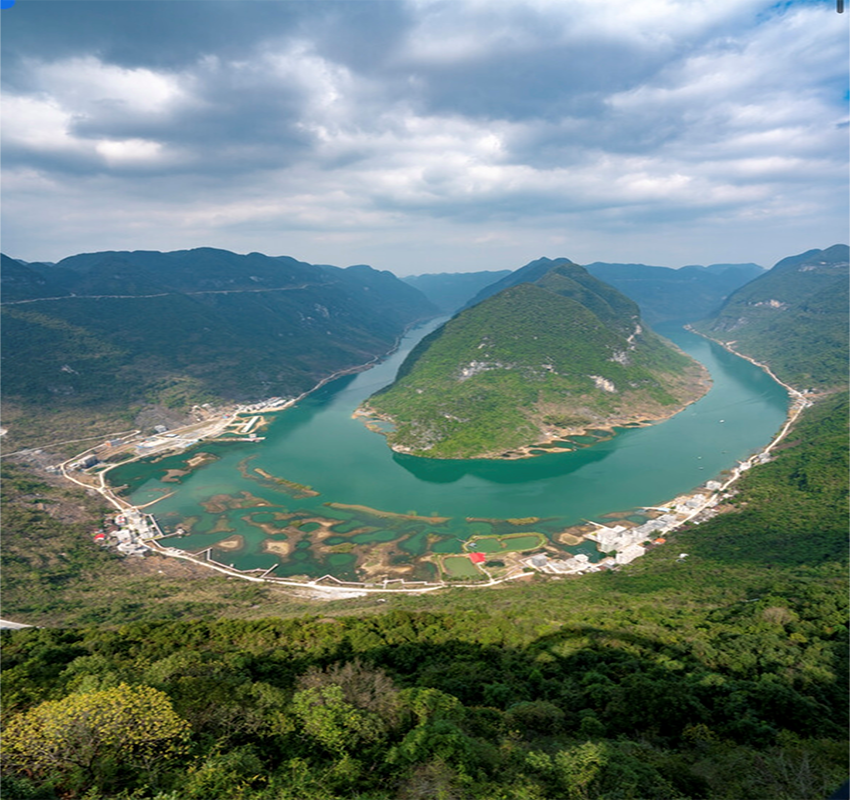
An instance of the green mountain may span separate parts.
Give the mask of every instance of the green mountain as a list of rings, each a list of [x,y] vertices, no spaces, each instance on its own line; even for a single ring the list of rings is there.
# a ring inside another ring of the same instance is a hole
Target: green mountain
[[[638,304],[644,319],[650,324],[665,322],[691,322],[708,316],[716,311],[733,291],[764,273],[764,269],[756,264],[716,264],[708,266],[692,265],[677,269],[639,264],[620,264],[596,262],[585,266],[589,273],[613,286]]]
[[[610,285],[638,304],[642,316],[650,325],[662,322],[688,322],[703,318],[716,311],[731,292],[763,273],[764,269],[755,264],[716,264],[708,266],[692,265],[678,269],[640,264],[623,264],[596,262],[584,266],[591,275]],[[534,282],[554,266],[574,263],[566,258],[551,259],[541,258],[483,288],[465,307],[470,307],[506,288],[525,282]]]
[[[453,313],[462,307],[483,288],[510,274],[509,269],[499,271],[485,271],[469,273],[449,273],[427,274],[404,277],[403,281],[416,288],[445,313]]]
[[[498,293],[507,288],[524,283],[533,283],[547,274],[553,267],[575,265],[570,259],[565,258],[551,259],[542,257],[510,273],[499,280],[485,286],[471,299],[467,302],[464,308],[469,308]]]
[[[706,391],[706,380],[701,367],[641,325],[638,305],[565,258],[553,263],[548,259],[533,263],[498,283],[509,284],[516,276],[533,277],[534,283],[518,282],[466,309],[420,342],[403,364],[393,385],[370,397],[361,412],[393,423],[388,439],[394,450],[432,457],[455,458],[525,455],[530,445],[596,429],[667,417]]]
[[[733,346],[736,350],[761,362],[768,362],[779,377],[797,387],[824,388],[846,384],[848,377],[848,326],[850,322],[848,288],[850,250],[847,245],[836,245],[824,250],[813,250],[781,260],[768,272],[735,291],[715,315],[694,325],[695,330]]]
[[[72,256],[55,265],[27,264],[2,256],[2,347],[4,411],[11,411],[11,422],[24,413],[29,425],[67,411],[81,420],[106,411],[153,403],[179,408],[202,401],[247,401],[299,394],[336,371],[362,364],[389,351],[408,325],[439,312],[420,292],[390,274],[360,265],[345,269],[307,264],[294,259],[203,248],[176,252],[109,252]]]

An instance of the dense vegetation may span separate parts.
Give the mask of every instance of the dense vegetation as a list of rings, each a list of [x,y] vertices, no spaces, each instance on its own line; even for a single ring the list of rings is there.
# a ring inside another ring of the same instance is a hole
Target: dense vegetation
[[[522,585],[415,596],[364,597],[315,605],[271,588],[186,572],[161,557],[121,561],[92,543],[90,533],[105,513],[98,500],[61,489],[3,462],[3,615],[35,624],[64,626],[2,632],[2,798],[114,800],[601,800],[822,800],[846,778],[848,769],[847,396],[836,391],[806,410],[773,461],[745,473],[726,513],[683,531],[619,572],[568,579],[532,579]]]
[[[227,400],[245,401],[300,394],[334,371],[361,364],[388,351],[409,323],[438,313],[422,294],[390,274],[362,266],[338,269],[256,254],[244,256],[209,248],[171,253],[140,252],[87,254],[71,257],[54,266],[20,263],[4,256],[2,266],[3,405],[15,443],[38,444],[37,428],[50,435],[51,420],[62,419],[67,437],[69,423],[79,433],[91,420],[103,415],[133,417],[132,409],[151,403],[184,410],[194,403]]]
[[[733,343],[736,350],[769,365],[782,380],[799,387],[823,388],[846,385],[848,377],[848,351],[847,332],[850,321],[848,287],[850,249],[845,245],[836,245],[825,250],[813,250],[781,260],[770,271],[733,293],[715,316],[695,325],[696,329],[722,341]]]
[[[700,394],[697,365],[641,326],[637,304],[572,263],[552,266],[533,282],[511,286],[463,311],[417,345],[400,368],[396,381],[369,399],[365,408],[393,422],[395,429],[387,435],[393,448],[431,457],[462,458],[496,455],[544,440],[549,435],[579,433],[584,429],[661,417]]]

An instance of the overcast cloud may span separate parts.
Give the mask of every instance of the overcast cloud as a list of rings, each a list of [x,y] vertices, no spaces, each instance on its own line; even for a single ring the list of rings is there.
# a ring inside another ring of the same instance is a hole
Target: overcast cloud
[[[632,261],[668,265],[754,260],[768,267],[783,256],[848,240],[848,14],[836,14],[835,3],[746,0],[643,0],[610,4],[592,0],[316,0],[312,2],[188,0],[20,0],[2,13],[3,97],[3,251],[23,260],[57,260],[73,253],[111,249],[179,249],[206,246],[290,256],[317,263],[365,263],[400,274],[514,268],[542,255],[579,261]]]

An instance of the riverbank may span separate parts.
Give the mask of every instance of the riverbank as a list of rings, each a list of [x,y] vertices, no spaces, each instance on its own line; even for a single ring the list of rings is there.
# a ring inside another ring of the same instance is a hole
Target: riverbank
[[[657,406],[654,410],[638,409],[630,414],[620,414],[589,420],[580,426],[560,427],[542,422],[537,425],[540,438],[531,443],[508,450],[496,450],[471,457],[457,458],[435,457],[440,461],[467,461],[475,459],[486,459],[492,461],[515,461],[534,458],[552,453],[570,453],[589,444],[581,439],[594,439],[598,441],[615,436],[618,430],[629,428],[643,428],[663,422],[675,416],[703,398],[711,389],[711,375],[700,363],[688,382],[687,398],[661,411]],[[350,415],[371,431],[385,437],[396,428],[396,419],[389,414],[376,411],[367,400],[356,408]],[[387,445],[394,453],[401,455],[413,455],[418,458],[429,458],[427,452],[416,452],[411,448],[388,440]]]
[[[306,483],[319,483],[328,500],[345,500],[349,505],[359,503],[374,510],[390,509],[394,512],[403,512],[406,508],[421,507],[423,503],[427,503],[424,508],[439,509],[424,515],[409,510],[398,519],[394,516],[388,519],[390,529],[397,530],[397,536],[409,536],[415,533],[417,538],[399,548],[385,547],[381,543],[376,549],[387,549],[388,564],[396,565],[409,562],[409,553],[423,546],[429,553],[432,542],[422,531],[415,527],[405,529],[401,522],[408,522],[407,517],[411,515],[423,516],[422,522],[433,521],[433,515],[452,518],[457,523],[447,534],[465,541],[469,536],[460,529],[465,527],[461,522],[473,507],[481,508],[475,516],[497,517],[501,520],[510,517],[555,517],[561,514],[566,514],[562,524],[568,526],[582,519],[595,519],[602,523],[607,522],[600,515],[605,511],[618,508],[637,508],[642,505],[664,505],[661,499],[688,492],[689,487],[700,484],[706,477],[723,473],[736,463],[732,456],[724,458],[720,455],[722,447],[730,447],[730,451],[736,454],[737,459],[744,459],[757,448],[761,451],[766,440],[773,439],[777,429],[787,419],[788,401],[787,392],[771,379],[773,411],[767,406],[763,411],[761,402],[753,406],[751,401],[764,396],[766,379],[759,377],[762,373],[743,360],[718,358],[719,351],[715,350],[713,356],[698,355],[698,358],[708,366],[713,376],[720,380],[719,387],[737,387],[742,385],[738,379],[742,374],[754,376],[756,396],[736,390],[730,396],[727,389],[708,403],[708,407],[693,414],[681,415],[677,421],[661,426],[655,426],[655,432],[627,432],[622,435],[622,445],[603,443],[600,449],[593,448],[576,453],[564,461],[564,456],[557,459],[541,459],[528,468],[521,466],[522,477],[507,471],[520,469],[504,463],[471,464],[468,471],[458,472],[450,466],[436,472],[425,461],[407,462],[402,463],[393,461],[388,450],[380,439],[373,437],[361,443],[363,432],[356,433],[357,426],[337,421],[347,418],[361,395],[374,390],[375,381],[391,380],[390,374],[404,354],[400,352],[396,357],[388,361],[374,373],[359,378],[353,383],[345,382],[346,390],[338,396],[334,391],[325,399],[320,400],[317,406],[312,405],[295,413],[293,420],[295,435],[289,433],[290,425],[285,423],[282,430],[286,431],[289,453],[280,464],[288,464],[290,469],[295,470],[297,459],[293,460],[292,448],[307,448],[304,452],[308,454],[317,447],[323,447],[341,443],[340,432],[335,425],[348,424],[354,433],[351,439],[357,449],[342,450],[339,457],[343,463],[359,463],[370,464],[369,471],[375,478],[362,484],[363,490],[353,495],[344,495],[351,480],[343,474],[320,477],[326,473],[316,471],[312,456],[307,455],[306,468],[301,467],[292,474]],[[327,572],[346,579],[343,583],[383,589],[385,585],[390,589],[407,588],[419,592],[424,586],[419,581],[429,582],[431,586],[439,587],[452,578],[425,568],[415,570],[416,582],[406,580],[415,574],[405,575],[405,585],[401,581],[385,584],[382,579],[386,577],[383,573],[374,571],[364,573],[352,570],[364,558],[368,559],[375,548],[366,547],[371,538],[358,532],[353,545],[346,545],[347,549],[333,550],[333,558],[328,561],[320,548],[310,545],[316,558],[311,559],[313,563],[308,570],[295,570],[296,565],[288,559],[280,559],[279,571],[288,573],[284,576],[302,586],[310,582],[308,578],[317,578]],[[463,476],[469,472],[472,479],[470,485],[475,486],[475,476],[484,477],[488,486],[498,487],[505,483],[528,483],[527,469],[532,469],[530,491],[518,493],[516,503],[509,501],[513,494],[498,490],[487,495],[493,494],[493,501],[489,506],[478,501],[470,507],[465,490],[457,497],[451,497],[442,491],[436,492],[434,477],[438,484],[456,481],[461,477],[466,484],[470,479]],[[616,468],[612,473],[613,480],[598,488],[605,496],[605,506],[600,507],[596,501],[586,503],[582,492],[574,499],[576,482],[575,478],[567,478],[574,470],[574,462],[582,465],[581,469],[586,470],[591,478],[598,472],[591,467],[603,457],[608,467],[616,459]],[[401,505],[395,494],[387,490],[388,482],[393,480],[390,474],[381,471],[381,463],[386,463],[395,470],[399,466],[404,467],[404,472],[399,471],[399,480],[405,485],[421,484],[425,494],[412,496]],[[254,576],[258,576],[261,571],[248,569],[261,563],[263,567],[272,567],[276,559],[265,558],[260,560],[240,561],[224,552],[214,551],[223,562],[234,561]],[[545,548],[549,555],[557,558],[569,555],[558,547],[559,540],[556,534],[565,528],[554,529],[550,520],[545,529],[552,545]],[[695,353],[710,354],[710,350],[703,337],[695,337],[682,333],[682,340],[689,343],[688,347],[696,347]],[[187,546],[187,551],[197,553],[208,547],[207,540],[192,534],[193,538],[178,544]],[[728,418],[729,401],[735,403],[737,408],[745,410],[743,417]],[[652,443],[647,453],[633,446],[633,437]],[[669,486],[672,491],[655,491],[651,500],[644,499],[655,484]],[[643,466],[646,462],[656,464],[658,469],[651,471],[652,476],[641,477]],[[288,474],[283,468],[272,468],[275,461],[266,459],[266,465],[271,474]],[[134,468],[128,473],[124,473],[116,483],[133,482]],[[305,538],[295,531],[288,535],[293,546]],[[495,574],[501,579],[518,577],[505,575],[507,565],[501,565]],[[474,583],[475,588],[488,585],[489,581],[482,574]],[[373,538],[379,542],[389,542],[391,537],[387,531]],[[392,569],[388,573],[392,579],[400,578],[403,570]],[[346,536],[352,532],[352,525],[339,528],[341,535]],[[757,429],[761,431],[758,438],[746,437],[746,433]],[[451,548],[446,545],[440,545],[436,552],[451,553]],[[239,452],[245,454],[255,452],[249,446],[242,445]],[[378,522],[360,521],[360,525],[384,527]],[[169,502],[163,513],[173,513],[175,507],[173,502]],[[681,518],[690,517],[700,508],[690,508]],[[750,420],[746,429],[739,432],[741,419]],[[216,480],[226,479],[225,473],[212,472]],[[664,481],[656,480],[655,473],[665,471]],[[701,443],[683,448],[678,444],[692,441]],[[306,419],[318,423],[318,430],[313,430],[314,424],[303,425]],[[97,476],[83,476],[82,480],[94,483]],[[194,513],[188,505],[181,513],[185,516]],[[146,497],[139,497],[140,504],[152,498],[149,492]],[[742,441],[752,441],[746,449],[739,447]],[[342,548],[343,539],[334,540],[334,546]],[[545,489],[545,493],[539,497],[542,503],[531,500]],[[491,531],[478,527],[474,532],[478,534]],[[595,558],[588,549],[589,542],[581,549]],[[162,468],[180,466],[175,463],[163,464]],[[446,536],[446,532],[436,531],[434,537]],[[642,484],[646,484],[646,490],[635,492]],[[302,513],[316,513],[311,506]],[[344,564],[346,570],[344,574],[337,568]],[[252,541],[252,547],[256,549],[261,543]],[[357,562],[353,564],[353,557],[349,553],[357,554]],[[305,541],[299,545],[302,550],[309,544]],[[685,483],[682,479],[683,473],[690,476]],[[520,565],[520,574],[531,574],[527,568],[524,573]],[[766,419],[770,421],[769,427],[761,423]],[[345,590],[355,590],[354,586],[348,585]],[[599,548],[604,552],[610,552],[611,548]],[[234,570],[235,575],[240,577],[240,570]],[[568,505],[564,506],[564,497],[568,498]],[[627,521],[622,524],[628,526],[634,523]],[[233,524],[233,530],[239,528],[239,524]],[[160,489],[152,488],[153,493],[158,493]],[[272,445],[269,455],[276,451]],[[417,471],[429,469],[421,475]],[[285,498],[281,498],[281,502],[287,506]],[[240,502],[239,508],[248,507]],[[470,585],[452,582],[453,585]],[[324,584],[337,582],[325,580]],[[197,451],[193,450],[184,460]],[[641,516],[645,519],[653,513]],[[500,528],[495,532],[507,532]],[[249,413],[256,409],[245,409]],[[550,476],[557,482],[550,482]],[[728,424],[718,426],[718,422]],[[720,418],[727,415],[726,421]],[[706,498],[700,497],[694,499],[701,500]],[[695,438],[691,439],[691,430]],[[360,514],[360,510],[351,513]],[[246,492],[239,492],[240,497]],[[272,579],[272,584],[279,581]],[[699,472],[705,467],[707,471]],[[414,481],[409,478],[412,473]],[[153,487],[160,486],[154,482]],[[556,496],[559,502],[554,502]],[[620,563],[625,563],[621,557]],[[256,479],[252,472],[252,479]],[[530,565],[532,569],[537,565]],[[213,470],[220,469],[214,466]],[[663,443],[663,448],[658,447]]]
[[[656,387],[666,400],[646,391],[639,383],[624,384],[619,390],[609,381],[594,375],[595,389],[576,392],[572,385],[550,385],[528,394],[506,378],[516,365],[497,371],[498,383],[467,397],[458,388],[465,378],[448,378],[441,373],[436,392],[397,381],[363,401],[351,414],[370,430],[384,436],[390,449],[397,454],[444,461],[466,461],[480,459],[495,461],[514,461],[551,453],[570,452],[586,445],[583,439],[613,435],[617,429],[649,426],[669,419],[704,397],[712,389],[711,375],[703,364],[689,357],[671,343],[682,356],[690,361],[679,374],[658,372],[654,377]],[[449,406],[435,404],[434,397],[452,397]],[[394,400],[389,403],[389,409],[376,407],[394,393]],[[542,400],[545,391],[549,399]]]
[[[590,521],[597,529],[594,533],[585,534],[584,538],[596,542],[600,552],[617,552],[614,557],[609,556],[594,564],[581,555],[569,559],[554,560],[532,557],[525,559],[524,564],[541,572],[558,575],[574,575],[622,566],[645,554],[649,546],[666,543],[665,537],[690,523],[699,523],[719,513],[718,506],[725,500],[730,498],[733,485],[752,467],[769,461],[772,450],[785,438],[802,412],[813,404],[804,394],[782,382],[767,368],[752,359],[741,356],[755,365],[764,368],[777,382],[788,390],[792,400],[785,423],[773,439],[762,449],[734,467],[725,482],[708,481],[704,490],[677,498],[652,510],[663,512],[661,517],[631,528],[620,526],[607,526]],[[681,554],[680,559],[686,558],[688,554]],[[739,354],[727,347],[735,356]]]

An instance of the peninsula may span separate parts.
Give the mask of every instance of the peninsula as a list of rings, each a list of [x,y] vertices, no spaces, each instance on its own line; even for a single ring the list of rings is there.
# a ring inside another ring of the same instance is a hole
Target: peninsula
[[[435,458],[516,458],[534,455],[535,448],[546,445],[548,452],[575,448],[574,437],[619,426],[645,424],[669,417],[707,392],[711,381],[703,367],[646,327],[634,302],[567,259],[534,263],[518,271],[520,280],[526,273],[532,280],[513,284],[460,313],[420,342],[402,365],[394,383],[372,396],[357,412],[372,428],[385,434],[394,451]]]

